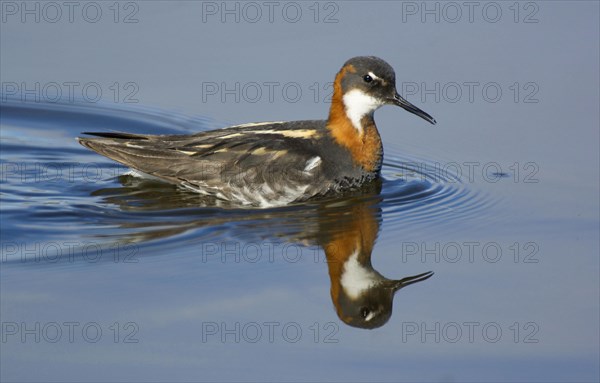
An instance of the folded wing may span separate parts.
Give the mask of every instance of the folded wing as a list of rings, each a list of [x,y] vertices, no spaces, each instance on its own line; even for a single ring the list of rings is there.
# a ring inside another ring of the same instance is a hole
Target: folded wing
[[[100,138],[78,138],[81,144],[107,157],[137,170],[198,192],[241,203],[262,206],[281,205],[325,192],[327,188],[324,182],[322,171],[323,159],[316,150],[316,142],[325,130],[314,128],[325,124],[319,121],[253,124],[189,135],[143,135],[113,132],[103,133],[86,133]]]

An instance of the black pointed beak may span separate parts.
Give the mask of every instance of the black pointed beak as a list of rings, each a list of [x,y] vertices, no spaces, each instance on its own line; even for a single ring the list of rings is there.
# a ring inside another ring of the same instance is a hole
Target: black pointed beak
[[[434,273],[431,271],[424,273],[404,278],[400,280],[396,280],[392,281],[392,286],[393,291],[396,291],[402,288],[412,284],[426,280],[431,277]]]
[[[404,109],[424,119],[432,124],[436,125],[436,120],[431,116],[427,113],[410,103],[397,93],[396,93],[394,97],[389,101],[392,103],[403,108]]]

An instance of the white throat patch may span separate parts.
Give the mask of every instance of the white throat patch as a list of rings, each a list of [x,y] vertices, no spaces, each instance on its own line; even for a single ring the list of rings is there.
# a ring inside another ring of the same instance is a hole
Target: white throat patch
[[[361,265],[358,261],[358,250],[356,250],[343,265],[343,272],[341,278],[341,285],[347,295],[352,299],[356,299],[365,291],[376,284],[380,279],[377,274]]]
[[[343,100],[347,116],[351,121],[354,127],[356,128],[361,135],[362,133],[361,119],[365,116],[373,112],[381,106],[383,105],[383,102],[373,97],[368,95],[362,91],[357,89],[355,89],[343,95]]]

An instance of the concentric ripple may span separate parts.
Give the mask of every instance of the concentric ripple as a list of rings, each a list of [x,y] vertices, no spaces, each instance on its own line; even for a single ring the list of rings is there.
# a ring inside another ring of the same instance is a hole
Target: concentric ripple
[[[57,104],[37,104],[5,101],[1,106],[1,198],[2,242],[23,243],[46,240],[93,240],[105,243],[138,243],[158,253],[171,252],[209,238],[232,238],[249,240],[274,238],[311,245],[324,230],[335,230],[335,223],[349,214],[349,208],[362,204],[372,210],[384,227],[399,230],[408,228],[415,229],[422,225],[435,225],[441,230],[449,229],[456,220],[485,218],[493,202],[484,194],[461,182],[460,177],[448,170],[442,170],[435,162],[401,155],[386,146],[386,158],[382,169],[383,180],[351,194],[279,208],[267,209],[240,209],[220,201],[210,201],[198,195],[165,183],[149,181],[125,175],[127,169],[78,145],[75,139],[83,131],[91,130],[157,134],[186,133],[220,127],[217,123],[205,118],[173,114],[153,109],[108,107],[99,105]]]
[[[445,222],[451,223],[453,220],[485,218],[483,212],[491,208],[496,201],[491,200],[487,195],[469,185],[464,184],[459,175],[433,161],[407,157],[402,156],[388,150],[382,171],[384,179],[382,194],[384,198],[382,204],[385,214],[386,221],[390,224],[405,224],[410,225],[435,223],[442,226]]]

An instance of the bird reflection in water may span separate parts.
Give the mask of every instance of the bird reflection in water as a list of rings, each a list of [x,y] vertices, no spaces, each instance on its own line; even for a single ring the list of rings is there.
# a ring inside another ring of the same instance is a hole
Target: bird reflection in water
[[[130,229],[126,241],[139,243],[151,240],[163,239],[190,231],[196,236],[216,227],[227,227],[228,233],[221,233],[226,237],[252,241],[254,236],[283,239],[287,242],[321,247],[325,253],[331,285],[330,294],[337,314],[341,321],[353,327],[372,329],[384,325],[391,318],[394,296],[399,290],[409,285],[426,280],[433,275],[432,271],[395,280],[386,278],[372,267],[371,258],[382,220],[381,209],[384,201],[381,195],[381,181],[374,182],[357,191],[337,198],[311,202],[300,205],[274,209],[237,209],[225,206],[213,199],[205,199],[196,194],[178,190],[172,185],[145,180],[129,176],[120,176],[123,187],[97,190],[94,195],[103,197],[104,202],[116,204],[122,211],[135,212],[156,212],[158,216],[166,214],[158,223],[146,219],[126,223],[121,220],[119,226]]]
[[[334,221],[326,220],[327,224],[333,226],[322,231],[323,236],[320,240],[327,259],[331,284],[331,295],[338,317],[345,323],[351,326],[370,329],[379,327],[387,323],[392,313],[393,300],[395,293],[404,287],[427,279],[432,276],[433,271],[396,280],[386,278],[372,267],[371,257],[380,226],[381,217],[380,210],[377,206],[364,203],[358,203],[349,207],[347,212]]]

